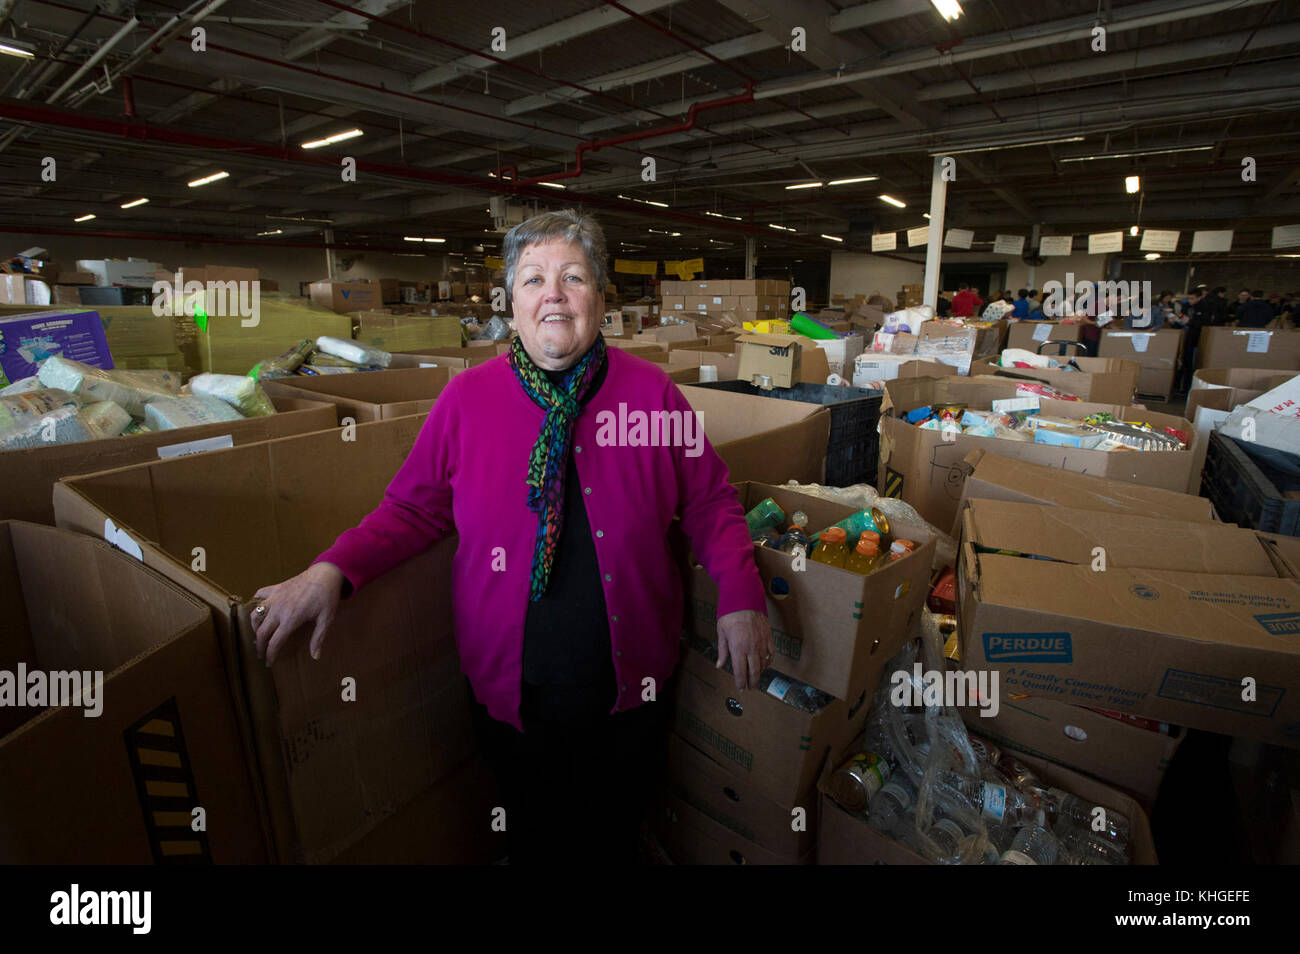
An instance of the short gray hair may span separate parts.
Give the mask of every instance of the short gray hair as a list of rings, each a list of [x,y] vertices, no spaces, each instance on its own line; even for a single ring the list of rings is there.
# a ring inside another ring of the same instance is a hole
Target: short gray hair
[[[513,298],[513,284],[520,254],[527,246],[558,240],[581,243],[590,265],[597,292],[603,293],[608,281],[608,272],[606,264],[606,246],[603,230],[594,216],[570,208],[560,211],[540,213],[515,226],[506,234],[503,245],[505,263],[505,287],[508,304]]]

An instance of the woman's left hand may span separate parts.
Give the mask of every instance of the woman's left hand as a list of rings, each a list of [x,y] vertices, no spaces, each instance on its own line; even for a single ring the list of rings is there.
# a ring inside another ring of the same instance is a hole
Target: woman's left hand
[[[722,668],[730,658],[737,690],[757,688],[761,672],[770,665],[773,657],[773,642],[770,628],[766,614],[755,611],[737,611],[720,617],[717,621],[718,643],[718,657],[717,668]]]

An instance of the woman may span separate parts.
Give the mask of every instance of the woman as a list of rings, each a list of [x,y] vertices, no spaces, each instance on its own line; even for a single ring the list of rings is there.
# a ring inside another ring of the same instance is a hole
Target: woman
[[[441,394],[380,505],[297,577],[259,591],[254,620],[258,652],[272,665],[295,629],[314,622],[310,651],[316,659],[339,600],[454,530],[460,535],[453,566],[453,619],[462,668],[474,692],[480,741],[500,780],[512,863],[632,863],[636,855],[639,820],[655,783],[672,698],[668,685],[679,656],[683,598],[678,570],[666,539],[676,515],[695,555],[718,584],[719,667],[730,659],[737,689],[754,688],[773,654],[764,593],[745,521],[725,466],[701,433],[692,446],[618,446],[605,422],[623,410],[693,414],[685,398],[657,365],[606,347],[600,333],[606,279],[604,236],[594,218],[569,210],[536,215],[510,231],[505,238],[506,288],[518,335],[509,353],[455,376]]]

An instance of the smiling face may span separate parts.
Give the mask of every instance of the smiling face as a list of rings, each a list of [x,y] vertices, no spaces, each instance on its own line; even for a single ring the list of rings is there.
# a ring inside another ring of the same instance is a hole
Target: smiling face
[[[548,370],[561,370],[572,366],[591,346],[598,335],[605,308],[604,289],[596,287],[591,267],[581,242],[552,241],[528,246],[520,252],[512,292],[515,327],[528,354],[538,366]]]

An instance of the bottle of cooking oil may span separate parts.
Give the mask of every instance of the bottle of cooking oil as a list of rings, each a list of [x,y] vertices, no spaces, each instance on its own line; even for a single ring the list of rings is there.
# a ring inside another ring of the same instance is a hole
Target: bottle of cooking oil
[[[846,541],[847,535],[844,529],[839,527],[829,527],[820,534],[820,543],[811,555],[810,559],[829,565],[843,568],[848,554],[848,550]]]

